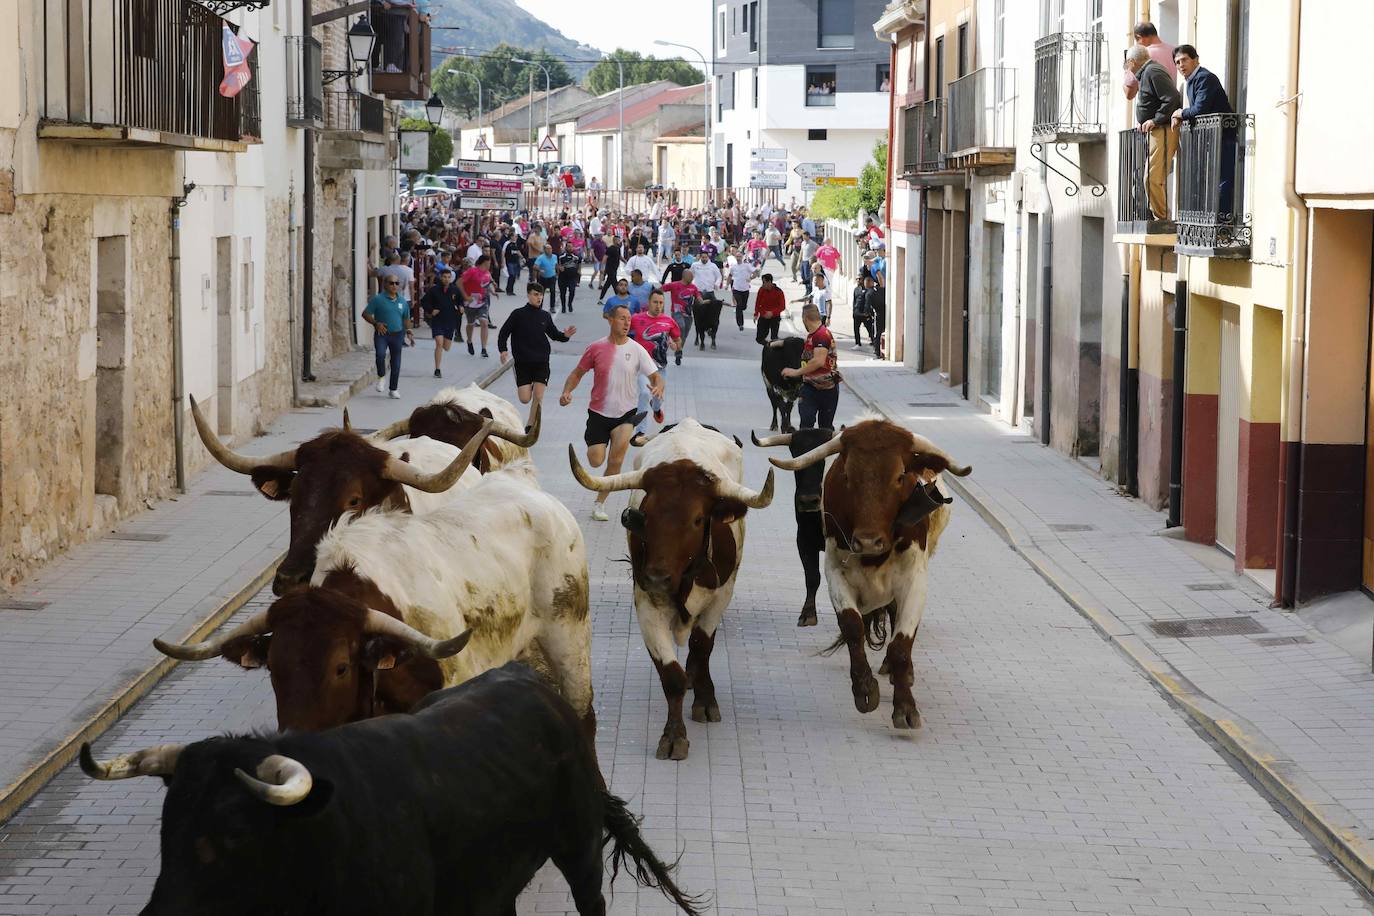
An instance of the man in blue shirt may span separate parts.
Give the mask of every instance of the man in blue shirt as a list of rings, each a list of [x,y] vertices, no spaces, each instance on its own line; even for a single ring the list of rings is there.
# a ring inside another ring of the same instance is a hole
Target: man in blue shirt
[[[632,312],[634,307],[633,301],[628,292],[628,280],[621,278],[616,281],[614,294],[606,299],[603,306],[603,315],[609,316],[613,309],[623,305]]]
[[[1231,114],[1233,110],[1227,94],[1221,82],[1212,72],[1201,66],[1194,45],[1182,44],[1174,50],[1174,61],[1178,70],[1185,78],[1189,104],[1172,112],[1171,125],[1176,130],[1182,121],[1192,122],[1200,116]],[[1234,126],[1224,125],[1221,130],[1221,151],[1218,187],[1217,211],[1220,219],[1227,222],[1234,217],[1232,195],[1237,155],[1237,134]]]
[[[631,271],[631,278],[627,286],[627,291],[632,301],[631,310],[632,314],[639,312],[647,307],[649,296],[655,288],[652,282],[644,278],[641,270],[637,268]]]
[[[390,355],[389,398],[399,399],[398,386],[403,338],[410,337],[413,344],[410,328],[408,301],[400,294],[400,279],[393,276],[383,277],[383,291],[372,296],[363,313],[363,317],[374,325],[374,346],[378,379],[377,388],[378,393],[386,392],[387,358],[388,351]]]
[[[803,217],[801,222],[803,231],[812,238],[816,238],[816,228],[815,221],[808,215]]]
[[[547,290],[557,290],[556,276],[558,268],[558,257],[553,254],[551,246],[546,245],[541,253],[534,261],[534,265],[540,276],[540,284]],[[550,295],[550,310],[556,307],[556,299]]]

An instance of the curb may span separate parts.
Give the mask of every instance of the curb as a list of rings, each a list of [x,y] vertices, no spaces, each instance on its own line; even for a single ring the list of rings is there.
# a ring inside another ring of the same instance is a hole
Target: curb
[[[1074,578],[1034,543],[1015,521],[1001,517],[978,486],[950,476],[944,481],[1081,616],[1140,670],[1163,696],[1183,711],[1232,757],[1296,820],[1318,841],[1363,888],[1374,891],[1374,850],[1352,827],[1359,819],[1337,804],[1315,800],[1324,793],[1258,729],[1197,688],[1137,636],[1116,615],[1079,592]],[[903,424],[856,386],[845,379],[842,383],[861,403],[898,425]]]
[[[39,761],[31,766],[14,782],[0,790],[0,824],[6,823],[54,777],[75,759],[82,743],[94,741],[111,727],[177,665],[179,661],[160,656],[158,661],[139,673],[85,719],[80,726],[65,737]],[[270,582],[286,552],[282,551],[261,571],[209,614],[186,635],[178,639],[179,642],[197,642],[204,639],[241,609],[251,598]],[[479,387],[486,388],[512,368],[513,361],[498,366],[475,381]],[[366,375],[348,396],[367,385]]]

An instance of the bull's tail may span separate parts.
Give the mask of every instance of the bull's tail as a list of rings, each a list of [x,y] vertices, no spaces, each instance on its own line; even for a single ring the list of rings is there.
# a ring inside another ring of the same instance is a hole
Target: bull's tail
[[[889,618],[895,619],[895,611],[891,604],[874,610],[863,616],[865,641],[869,649],[877,651],[885,647],[889,635]],[[846,644],[844,635],[840,634],[831,644],[817,653],[820,656],[828,657]]]
[[[672,874],[677,868],[677,860],[670,865],[660,860],[643,838],[639,830],[640,820],[630,812],[624,800],[606,790],[601,790],[605,809],[604,821],[607,834],[604,843],[611,843],[612,883],[627,856],[633,864],[633,869],[628,869],[639,886],[656,888],[689,916],[698,916],[706,902],[699,896],[685,894],[675,883]]]

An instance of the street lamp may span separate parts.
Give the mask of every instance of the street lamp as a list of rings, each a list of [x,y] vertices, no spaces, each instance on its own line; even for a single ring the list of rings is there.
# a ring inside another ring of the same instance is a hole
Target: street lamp
[[[369,63],[375,42],[376,36],[365,15],[361,15],[347,33],[347,44],[349,57],[357,69],[333,70],[321,70],[322,84],[327,84],[341,78],[349,78],[351,87],[351,78],[363,74]]]
[[[544,72],[546,83],[545,112],[545,122],[546,136],[551,129],[549,106],[550,90],[550,72],[546,66],[539,62],[522,58],[516,57],[512,61],[524,64],[537,66]],[[533,91],[532,86],[533,73],[531,71],[530,116],[532,118],[533,101],[532,96]]]
[[[604,60],[616,62],[619,82],[618,98],[619,104],[618,147],[616,156],[617,162],[617,185],[620,191],[622,206],[624,201],[623,162],[624,95],[623,62],[618,58],[603,57]]]
[[[426,116],[432,127],[438,128],[441,123],[444,110],[444,106],[442,100],[438,97],[437,92],[432,94],[430,98],[425,105]]]
[[[456,75],[465,76],[474,79],[477,85],[478,91],[478,125],[479,139],[482,135],[482,110],[483,106],[482,101],[483,93],[481,80],[473,74],[463,71],[456,70],[449,68],[446,72]],[[477,156],[480,160],[480,151]]]
[[[704,83],[703,88],[703,102],[705,153],[705,179],[704,190],[708,191],[711,187],[711,147],[713,136],[711,128],[710,111],[710,97],[709,84],[710,76],[709,67],[703,54],[693,47],[679,43],[658,39],[653,42],[657,45],[681,48],[690,51],[700,59],[703,66]]]

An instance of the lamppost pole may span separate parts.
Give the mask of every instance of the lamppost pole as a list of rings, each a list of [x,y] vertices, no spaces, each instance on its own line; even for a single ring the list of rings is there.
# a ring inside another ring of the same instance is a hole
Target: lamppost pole
[[[654,43],[661,46],[667,46],[681,48],[692,52],[702,62],[704,79],[703,90],[703,103],[705,154],[705,182],[702,188],[709,192],[711,185],[711,145],[713,137],[711,128],[710,109],[710,76],[709,67],[703,53],[694,48],[684,44],[658,39]]]
[[[551,131],[549,102],[551,90],[550,70],[540,62],[516,57],[512,61],[528,65],[538,66],[544,72],[546,83],[545,110],[545,125],[546,135]],[[532,84],[533,73],[531,70],[531,101],[530,105],[531,117],[533,105],[532,98]]]

